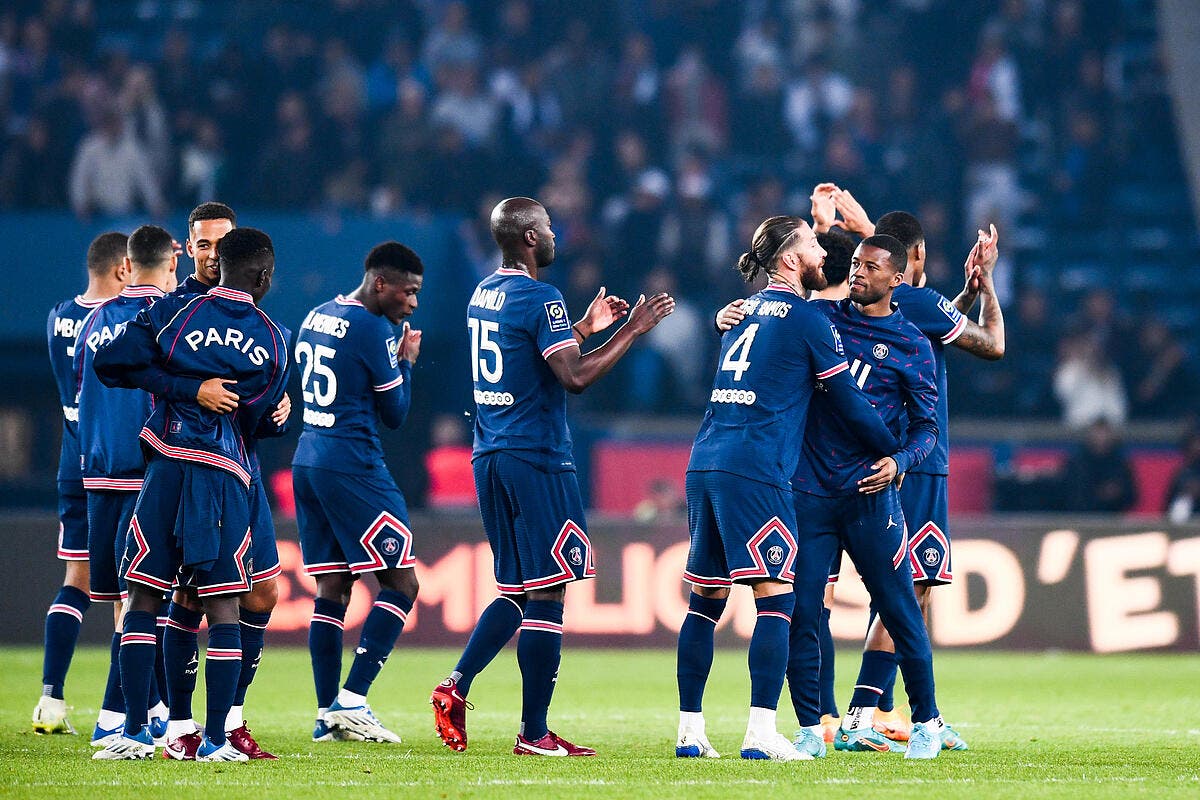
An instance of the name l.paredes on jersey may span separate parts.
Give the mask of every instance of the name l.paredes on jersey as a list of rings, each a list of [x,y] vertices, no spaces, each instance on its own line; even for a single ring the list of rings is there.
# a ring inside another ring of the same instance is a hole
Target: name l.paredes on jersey
[[[350,321],[346,319],[324,314],[312,309],[307,315],[302,325],[302,329],[324,334],[340,339],[344,338],[350,327]]]
[[[470,305],[494,311],[500,311],[504,304],[506,297],[506,292],[499,290],[480,287],[477,287],[474,292],[470,301]]]
[[[243,332],[237,329],[226,327],[223,332],[210,326],[207,331],[201,330],[190,331],[183,337],[185,342],[193,352],[197,352],[201,347],[221,346],[234,349],[248,356],[251,363],[256,366],[261,366],[270,359],[270,354],[264,346],[255,344],[255,339],[251,337],[247,338]]]

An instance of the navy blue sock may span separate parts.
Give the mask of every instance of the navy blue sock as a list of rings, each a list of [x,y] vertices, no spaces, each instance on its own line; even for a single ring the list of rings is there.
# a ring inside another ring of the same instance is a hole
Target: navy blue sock
[[[757,616],[756,624],[750,641],[748,659],[751,682],[751,707],[776,709],[787,669],[791,615],[795,602],[794,593],[789,593],[756,598]]]
[[[892,669],[884,682],[882,694],[880,695],[878,707],[880,711],[889,712],[894,710],[894,692],[897,676],[897,669]]]
[[[120,677],[125,699],[125,734],[131,736],[137,735],[148,721],[147,717],[151,685],[154,679],[154,665],[157,644],[156,629],[156,614],[144,611],[128,611],[125,616],[119,651]]]
[[[125,697],[122,691],[122,684],[120,670],[120,662],[119,658],[122,633],[114,632],[111,642],[110,651],[110,668],[101,707],[104,710],[119,713],[125,713]]]
[[[242,664],[241,629],[238,623],[222,623],[209,626],[205,665],[206,689],[206,708],[205,735],[214,745],[221,746],[226,738],[225,724],[236,690]]]
[[[344,622],[347,606],[319,597],[314,600],[314,610],[310,624],[308,641],[315,685],[317,704],[319,708],[328,708],[337,697],[342,662]]]
[[[56,699],[63,699],[65,679],[74,653],[83,617],[91,603],[88,594],[74,587],[63,585],[48,610],[45,625],[43,671],[43,694]]]
[[[547,717],[560,662],[563,624],[563,603],[545,600],[530,600],[526,603],[517,650],[517,657],[522,676],[522,734],[527,741],[535,742],[545,736],[548,730]]]
[[[156,622],[156,638],[157,642],[155,666],[155,686],[161,702],[167,703],[169,696],[166,679],[164,641],[166,626],[170,604],[169,598],[163,600]]]
[[[820,667],[820,701],[821,713],[837,717],[839,713],[835,697],[835,651],[833,639],[830,628],[830,609],[822,607],[819,625],[819,635],[821,662]]]
[[[358,647],[344,686],[348,691],[365,696],[384,665],[403,629],[407,616],[413,605],[413,600],[400,592],[385,589],[380,591],[364,623]]]
[[[192,720],[192,697],[196,688],[198,672],[198,632],[202,619],[202,614],[171,602],[168,608],[167,621],[163,636],[163,655],[170,720]]]
[[[253,681],[260,663],[264,645],[265,631],[271,616],[270,612],[253,612],[241,607],[240,612],[241,640],[243,659],[239,678],[233,704],[239,706],[244,704],[248,688]]]
[[[474,677],[484,670],[512,638],[522,622],[524,597],[514,598],[502,595],[491,602],[481,615],[455,668],[457,689],[462,697],[466,698]]]
[[[680,711],[699,713],[702,709],[702,699],[714,656],[714,634],[716,625],[724,611],[727,599],[706,598],[692,591],[689,600],[689,609],[680,629],[677,650],[677,678]]]
[[[897,663],[895,654],[886,651],[868,650],[863,653],[860,670],[849,706],[856,708],[877,706],[882,692],[882,688],[889,674],[894,678]]]

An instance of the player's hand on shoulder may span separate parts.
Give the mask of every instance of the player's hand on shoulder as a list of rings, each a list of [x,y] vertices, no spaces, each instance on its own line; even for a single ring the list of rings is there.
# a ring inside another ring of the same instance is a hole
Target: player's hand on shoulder
[[[884,490],[897,478],[898,470],[898,465],[893,457],[889,456],[875,462],[870,468],[876,472],[858,481],[859,492],[865,494],[877,493]]]
[[[674,298],[664,292],[655,295],[648,299],[644,295],[640,295],[639,299],[630,312],[627,325],[631,326],[631,330],[639,335],[643,334],[654,328],[662,319],[674,311],[675,303]]]
[[[716,326],[722,333],[729,330],[737,325],[745,318],[746,314],[742,307],[745,302],[743,298],[738,298],[725,306],[717,313],[716,320]]]
[[[282,427],[288,420],[292,406],[289,395],[285,392],[271,415],[272,422],[278,427]]]
[[[575,326],[580,334],[585,338],[606,329],[629,313],[629,303],[618,296],[606,294],[606,287],[602,286],[594,299],[589,305],[583,317]]]
[[[221,378],[211,378],[202,382],[197,392],[196,400],[204,408],[213,412],[223,414],[234,411],[238,407],[239,396],[225,385],[230,384],[236,385],[236,380]]]
[[[408,322],[403,323],[403,334],[400,349],[400,359],[409,361],[411,364],[415,364],[418,358],[420,350],[422,335],[422,331],[418,329],[412,329]]]

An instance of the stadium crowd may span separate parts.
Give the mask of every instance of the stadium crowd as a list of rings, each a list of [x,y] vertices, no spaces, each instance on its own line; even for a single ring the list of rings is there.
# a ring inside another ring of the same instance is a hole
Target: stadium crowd
[[[827,179],[849,189],[873,216],[895,207],[914,210],[927,230],[929,282],[953,296],[962,278],[958,266],[978,228],[993,220],[1015,245],[997,270],[998,292],[1010,311],[1010,357],[994,368],[964,362],[951,370],[953,394],[970,399],[970,415],[1059,417],[1079,429],[1098,419],[1172,418],[1191,395],[1191,343],[1176,336],[1181,317],[1149,311],[1156,295],[1129,295],[1095,257],[1074,269],[1045,255],[1053,245],[1093,241],[1096,224],[1139,197],[1128,176],[1175,176],[1176,150],[1156,54],[1145,54],[1146,15],[1139,0],[888,0],[704,0],[574,3],[559,1],[342,0],[308,3],[283,22],[265,2],[47,0],[9,3],[0,14],[0,209],[72,209],[82,219],[179,208],[217,197],[242,207],[388,214],[459,214],[464,251],[481,276],[495,265],[485,214],[502,195],[525,193],[542,198],[553,214],[567,268],[555,272],[575,314],[598,280],[675,294],[677,311],[625,368],[626,390],[593,398],[601,410],[692,413],[702,405],[715,338],[707,334],[712,310],[745,291],[730,264],[758,221],[783,209],[804,213],[812,185]]]

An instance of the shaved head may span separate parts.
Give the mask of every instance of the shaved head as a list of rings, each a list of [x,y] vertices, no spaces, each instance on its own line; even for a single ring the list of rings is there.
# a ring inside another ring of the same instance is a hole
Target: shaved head
[[[554,238],[550,228],[548,211],[537,201],[527,197],[515,197],[503,200],[493,208],[490,218],[490,229],[506,260],[522,260],[531,252],[537,267],[548,266],[554,259]]]

